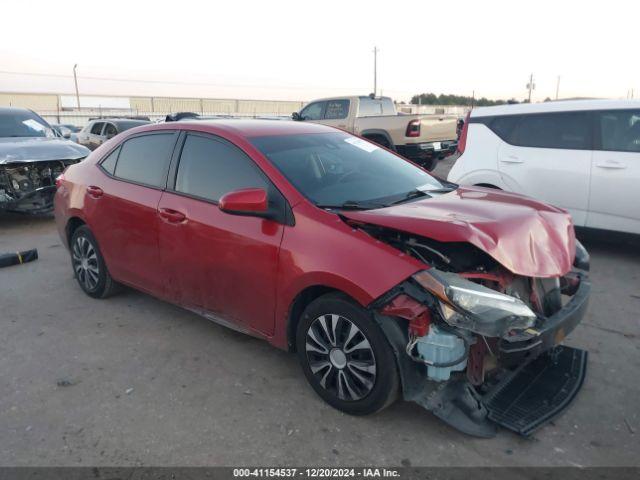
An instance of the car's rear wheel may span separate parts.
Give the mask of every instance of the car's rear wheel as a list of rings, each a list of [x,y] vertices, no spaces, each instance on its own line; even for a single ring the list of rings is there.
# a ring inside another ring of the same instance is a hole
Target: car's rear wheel
[[[316,392],[330,405],[349,414],[362,415],[373,413],[382,409],[391,404],[398,395],[399,382],[394,353],[380,328],[371,318],[369,312],[341,294],[327,294],[317,299],[307,306],[298,325],[296,343],[299,359],[307,379]]]
[[[76,229],[72,236],[71,243],[71,259],[75,277],[83,291],[88,295],[95,298],[106,298],[119,290],[119,284],[114,281],[109,273],[95,238],[90,229],[85,224]]]

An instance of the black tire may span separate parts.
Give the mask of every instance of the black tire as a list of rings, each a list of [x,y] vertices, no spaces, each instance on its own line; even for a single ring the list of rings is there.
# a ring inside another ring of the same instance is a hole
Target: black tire
[[[429,171],[433,171],[436,167],[439,161],[439,158],[438,158],[433,157],[426,160],[425,161],[424,168]]]
[[[371,317],[369,312],[351,300],[345,295],[338,293],[330,293],[316,299],[306,307],[299,322],[296,334],[297,353],[306,378],[318,395],[335,408],[349,414],[358,415],[365,415],[380,411],[394,402],[399,393],[399,380],[395,356],[383,332]],[[321,318],[327,327],[322,326]],[[321,352],[328,349],[329,353]],[[337,350],[343,353],[337,355]],[[321,364],[328,364],[321,368]]]
[[[377,144],[383,147],[388,149],[392,149],[392,148],[387,138],[381,135],[373,135],[369,136],[365,136],[364,138]]]
[[[114,281],[109,273],[99,248],[98,243],[88,226],[82,225],[75,230],[72,236],[70,244],[71,261],[75,277],[83,291],[88,295],[94,298],[107,298],[120,290],[120,284]]]

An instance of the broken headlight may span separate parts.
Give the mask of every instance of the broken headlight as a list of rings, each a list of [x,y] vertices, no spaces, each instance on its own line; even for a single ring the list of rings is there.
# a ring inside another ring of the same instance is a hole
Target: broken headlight
[[[434,269],[422,271],[414,275],[413,279],[426,289],[438,297],[443,318],[449,325],[472,331],[483,336],[496,337],[502,336],[514,329],[525,329],[533,326],[537,318],[535,313],[519,298],[503,294],[473,282],[469,281],[454,273],[445,272]]]

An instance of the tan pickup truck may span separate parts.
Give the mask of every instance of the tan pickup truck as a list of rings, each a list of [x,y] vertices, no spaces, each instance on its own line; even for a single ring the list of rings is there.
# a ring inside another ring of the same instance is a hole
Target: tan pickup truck
[[[457,146],[457,117],[453,115],[423,115],[398,113],[392,99],[388,97],[353,96],[321,99],[312,101],[299,112],[292,114],[293,120],[314,122],[336,127],[366,138],[394,151],[430,170],[436,166],[438,160],[454,152]]]

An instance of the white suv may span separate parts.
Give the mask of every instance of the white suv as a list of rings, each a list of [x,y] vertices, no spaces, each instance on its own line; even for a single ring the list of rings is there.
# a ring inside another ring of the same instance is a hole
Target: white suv
[[[487,186],[524,194],[568,210],[577,226],[640,234],[640,101],[590,100],[579,100],[478,108],[471,111],[465,123],[459,143],[460,156],[447,177],[450,181],[462,184]]]

